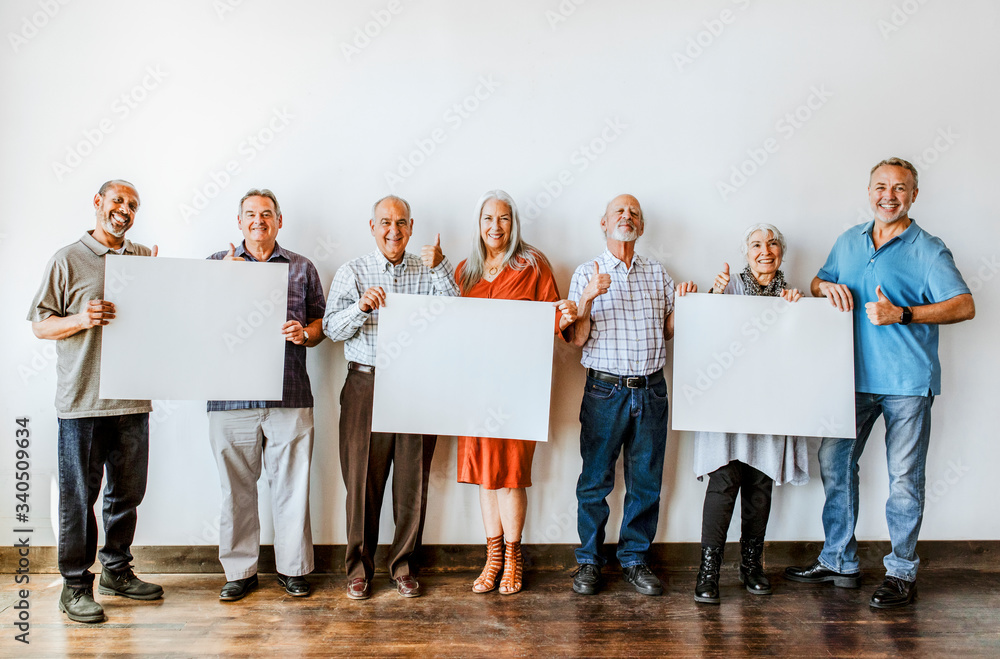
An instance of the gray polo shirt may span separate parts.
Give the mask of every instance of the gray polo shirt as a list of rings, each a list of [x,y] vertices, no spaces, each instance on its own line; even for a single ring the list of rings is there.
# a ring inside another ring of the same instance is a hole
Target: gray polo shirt
[[[152,412],[151,402],[144,400],[100,399],[99,394],[101,346],[103,328],[98,326],[57,341],[57,389],[55,403],[58,418],[99,417]],[[64,317],[83,311],[90,299],[104,299],[105,265],[104,256],[111,250],[87,232],[76,242],[59,250],[47,265],[45,277],[32,303],[27,320],[37,323],[51,316]],[[123,254],[145,256],[151,255],[151,249],[125,239]]]

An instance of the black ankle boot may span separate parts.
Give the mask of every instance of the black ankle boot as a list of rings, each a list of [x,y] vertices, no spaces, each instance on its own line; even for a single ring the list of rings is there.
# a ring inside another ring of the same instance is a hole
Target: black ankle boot
[[[720,604],[719,585],[720,572],[724,548],[707,546],[703,545],[701,549],[701,562],[697,579],[694,598],[696,602],[715,604]]]
[[[741,539],[741,560],[739,570],[739,581],[745,584],[747,591],[756,595],[768,595],[772,593],[771,585],[764,572],[763,565],[763,552],[764,542],[763,538],[749,540]]]

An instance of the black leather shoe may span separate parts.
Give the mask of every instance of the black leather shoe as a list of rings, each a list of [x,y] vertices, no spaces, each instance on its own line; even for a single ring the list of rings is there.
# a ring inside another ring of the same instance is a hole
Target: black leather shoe
[[[810,566],[805,568],[795,567],[787,567],[784,572],[785,578],[792,581],[806,583],[815,583],[832,582],[835,586],[843,588],[859,588],[861,584],[861,573],[848,574],[836,572],[825,567],[817,561]]]
[[[601,569],[597,565],[584,563],[579,565],[577,569],[573,574],[573,591],[579,594],[588,595],[595,595],[601,587],[602,581]]]
[[[138,600],[154,600],[163,596],[163,590],[161,586],[143,581],[136,576],[130,566],[119,572],[112,571],[105,567],[102,572],[98,587],[99,594],[106,595],[116,595]]]
[[[697,578],[694,598],[696,602],[714,604],[720,604],[719,582],[721,565],[723,557],[724,547],[702,546],[702,553],[701,562]]]
[[[663,591],[662,584],[656,575],[644,564],[637,565],[623,568],[623,578],[629,583],[633,585],[637,592],[646,595],[661,595]]]
[[[86,623],[102,623],[105,619],[103,607],[94,600],[92,587],[74,588],[64,585],[60,597],[58,605],[60,611],[67,614],[70,620]]]
[[[908,581],[895,577],[887,576],[880,587],[875,591],[870,601],[870,606],[879,609],[897,608],[909,605],[916,599],[917,589],[915,581]]]
[[[258,587],[258,577],[255,575],[242,579],[227,582],[220,591],[220,600],[225,601],[236,601],[241,599]]]
[[[746,540],[741,539],[741,560],[739,568],[739,581],[745,585],[747,591],[756,595],[772,595],[772,587],[763,569],[763,556],[764,542],[763,538]]]
[[[279,573],[277,576],[278,583],[282,586],[289,595],[296,597],[305,597],[311,594],[311,585],[304,576],[286,576]]]

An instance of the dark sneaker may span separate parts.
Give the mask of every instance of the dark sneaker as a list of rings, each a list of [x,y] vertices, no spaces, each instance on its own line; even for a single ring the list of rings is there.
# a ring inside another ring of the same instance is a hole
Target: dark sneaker
[[[573,574],[573,591],[579,594],[588,595],[593,595],[597,593],[601,586],[602,579],[600,567],[592,564],[585,563],[579,565],[577,569]]]
[[[70,620],[86,623],[99,623],[105,620],[104,609],[94,600],[92,587],[80,588],[74,588],[64,585],[60,597],[58,605],[61,612],[66,613]]]
[[[880,587],[875,591],[870,601],[870,607],[883,609],[904,607],[910,604],[916,599],[917,589],[915,581],[908,581],[895,577],[887,576]]]
[[[629,583],[633,585],[637,592],[646,595],[661,595],[663,591],[661,582],[655,574],[644,564],[640,564],[623,568],[623,578]]]
[[[161,586],[140,580],[134,573],[131,566],[119,572],[113,572],[105,567],[102,572],[99,583],[98,592],[103,595],[116,595],[138,600],[152,600],[159,599],[164,594]]]

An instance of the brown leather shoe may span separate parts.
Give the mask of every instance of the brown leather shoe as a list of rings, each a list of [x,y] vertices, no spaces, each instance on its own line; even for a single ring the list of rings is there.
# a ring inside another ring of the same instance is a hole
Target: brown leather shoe
[[[359,600],[371,598],[371,587],[370,580],[362,578],[356,578],[349,581],[347,589],[347,596],[352,599]]]
[[[395,578],[394,581],[396,585],[397,591],[401,596],[409,598],[422,596],[422,591],[420,585],[414,576],[407,574]]]

